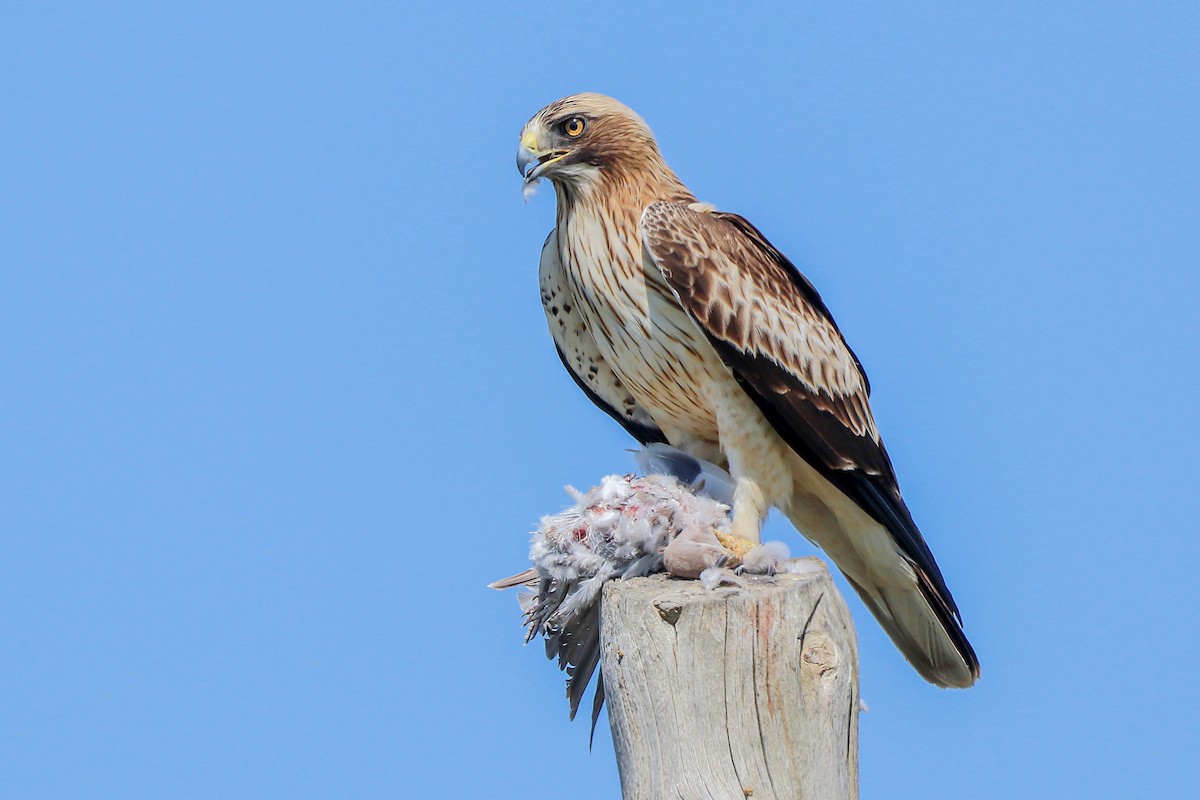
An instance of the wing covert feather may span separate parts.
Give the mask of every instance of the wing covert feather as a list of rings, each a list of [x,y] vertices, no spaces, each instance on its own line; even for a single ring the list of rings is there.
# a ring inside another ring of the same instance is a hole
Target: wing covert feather
[[[871,474],[893,477],[868,402],[868,383],[860,364],[813,287],[752,225],[735,215],[700,212],[679,204],[658,202],[647,207],[641,222],[645,250],[691,314],[741,379],[752,384],[812,436],[809,444],[831,469],[859,469]]]

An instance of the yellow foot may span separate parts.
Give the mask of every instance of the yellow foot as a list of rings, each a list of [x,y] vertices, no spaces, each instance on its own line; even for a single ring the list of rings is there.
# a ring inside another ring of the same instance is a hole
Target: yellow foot
[[[721,545],[729,554],[729,558],[724,566],[732,568],[740,565],[751,550],[758,546],[758,543],[750,540],[715,530],[715,535]]]

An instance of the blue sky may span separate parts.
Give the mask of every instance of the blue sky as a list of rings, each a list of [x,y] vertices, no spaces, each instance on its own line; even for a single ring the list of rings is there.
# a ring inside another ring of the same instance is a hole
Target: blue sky
[[[981,684],[966,692],[938,691],[917,678],[854,598],[862,667],[861,769],[863,797],[1176,797],[1195,787],[1198,527],[1195,516],[1200,215],[1200,10],[1192,3],[989,4],[714,5],[256,5],[9,5],[0,32],[0,376],[0,680],[0,793],[12,798],[525,797],[536,780],[575,800],[616,797],[618,780],[606,728],[588,753],[586,723],[568,724],[560,676],[535,647],[522,648],[515,600],[482,587],[523,566],[530,527],[567,501],[560,488],[629,468],[628,438],[577,391],[554,357],[536,294],[536,254],[554,216],[549,186],[525,205],[513,161],[519,127],[543,104],[579,89],[611,93],[643,113],[670,162],[701,198],[750,217],[818,286],[872,377],[874,407],[909,502],[948,578],[984,667]],[[808,552],[786,523],[773,519],[767,533]]]

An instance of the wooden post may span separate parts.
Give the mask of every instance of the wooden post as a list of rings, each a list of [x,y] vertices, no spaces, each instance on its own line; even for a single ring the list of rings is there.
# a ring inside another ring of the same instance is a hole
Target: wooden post
[[[704,589],[698,582],[675,580],[663,575],[609,582],[604,587],[601,629],[603,675],[624,800],[735,800],[852,800],[858,797],[857,765],[859,694],[856,638],[847,607],[819,559],[792,560],[799,574],[780,574],[774,583],[750,582],[746,588]]]

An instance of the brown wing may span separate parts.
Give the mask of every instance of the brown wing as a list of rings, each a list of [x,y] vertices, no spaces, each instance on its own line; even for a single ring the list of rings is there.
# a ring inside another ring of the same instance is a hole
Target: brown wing
[[[575,382],[590,400],[619,423],[641,444],[667,441],[664,435],[647,412],[637,404],[610,366],[606,363],[586,326],[570,291],[558,253],[557,233],[553,230],[547,238],[542,251],[539,272],[539,283],[542,303],[559,358]]]
[[[660,270],[685,308],[781,437],[814,468],[890,532],[900,548],[929,583],[926,588],[942,608],[957,615],[957,609],[934,558],[901,497],[891,462],[880,438],[868,402],[869,385],[861,367],[819,295],[803,275],[746,220],[733,214],[703,212],[678,203],[652,203],[640,218],[644,246],[650,262]]]

